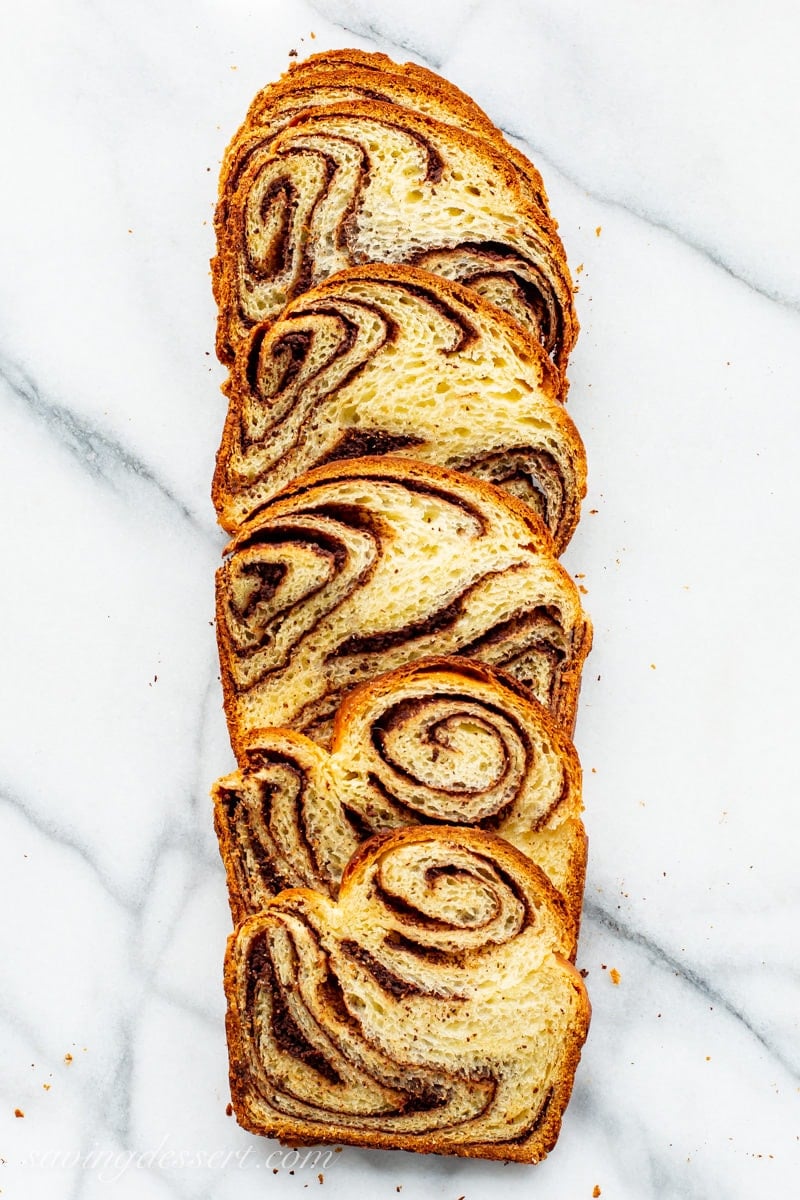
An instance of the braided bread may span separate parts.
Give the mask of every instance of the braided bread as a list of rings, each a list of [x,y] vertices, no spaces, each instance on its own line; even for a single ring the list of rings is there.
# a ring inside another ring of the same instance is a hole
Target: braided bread
[[[312,471],[253,514],[229,547],[230,554],[217,576],[217,628],[226,711],[237,758],[250,731],[275,726],[304,730],[317,740],[327,737],[329,720],[344,690],[402,664],[432,654],[459,654],[506,668],[545,704],[565,728],[572,728],[582,665],[590,643],[590,626],[581,609],[576,587],[552,554],[552,539],[540,520],[521,501],[491,485],[442,468],[389,456],[345,461]]]
[[[240,925],[229,940],[225,971],[232,1102],[240,1125],[252,1131],[291,1140],[344,1143],[530,1162],[546,1156],[556,1139],[589,1022],[589,1003],[580,976],[569,962],[576,936],[559,897],[540,870],[500,838],[475,830],[417,827],[380,835],[364,844],[345,870],[337,902],[304,888],[286,891]]]
[[[350,101],[302,111],[284,130],[251,155],[236,179],[236,191],[224,193],[225,232],[212,265],[215,297],[220,308],[218,354],[229,363],[255,323],[275,318],[286,303],[311,285],[352,264],[371,262],[408,262],[470,285],[531,328],[560,369],[564,368],[577,331],[570,280],[563,249],[551,219],[524,195],[517,173],[494,143],[392,103]]]
[[[496,831],[540,866],[564,897],[576,925],[581,911],[586,842],[581,819],[581,773],[575,749],[544,708],[510,677],[463,659],[438,658],[399,668],[350,692],[337,711],[330,754],[303,735],[282,730],[259,730],[247,739],[242,769],[220,780],[213,790],[216,826],[227,875],[234,924],[257,911],[282,888],[304,886],[335,896],[343,869],[361,841],[375,833],[417,823],[465,824]]]
[[[231,401],[218,458],[212,494],[223,526],[233,532],[251,510],[303,472],[325,461],[374,453],[406,453],[498,482],[527,501],[548,524],[560,553],[573,533],[586,487],[585,452],[576,428],[557,397],[561,379],[537,343],[511,318],[470,290],[417,268],[379,265],[345,270],[294,301],[271,327],[259,326],[228,381]]]

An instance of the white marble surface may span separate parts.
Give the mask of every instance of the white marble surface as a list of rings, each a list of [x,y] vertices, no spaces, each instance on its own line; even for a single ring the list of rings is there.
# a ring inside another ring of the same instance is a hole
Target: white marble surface
[[[207,268],[218,159],[255,90],[286,67],[288,52],[354,45],[428,63],[471,92],[541,167],[580,288],[581,337],[572,362],[570,405],[590,452],[591,492],[567,565],[582,576],[596,629],[576,739],[584,761],[591,857],[579,964],[587,970],[595,1017],[558,1149],[537,1169],[345,1150],[324,1167],[324,1193],[336,1197],[531,1196],[544,1200],[651,1200],[752,1200],[798,1194],[798,803],[800,776],[794,729],[800,645],[796,564],[800,414],[800,183],[796,62],[800,19],[792,3],[577,4],[577,0],[406,0],[401,6],[356,0],[112,4],[110,0],[37,0],[5,9],[0,47],[4,182],[0,196],[0,484],[3,494],[0,1038],[0,1192],[4,1198],[286,1198],[319,1188],[317,1167],[272,1159],[273,1145],[240,1132],[226,1114],[227,1090],[220,964],[229,919],[206,791],[231,762],[220,706],[212,622],[212,575],[222,543],[206,493],[223,416]]]

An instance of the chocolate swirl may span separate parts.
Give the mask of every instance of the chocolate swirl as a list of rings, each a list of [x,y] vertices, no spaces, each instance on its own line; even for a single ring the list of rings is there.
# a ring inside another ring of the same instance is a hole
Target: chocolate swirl
[[[532,512],[511,495],[460,474],[410,460],[387,458],[353,460],[312,471],[255,514],[230,546],[231,553],[218,574],[217,627],[227,715],[234,749],[239,753],[250,730],[275,726],[303,730],[325,739],[327,722],[344,690],[393,668],[432,654],[465,654],[500,667],[508,663],[567,729],[572,725],[582,664],[589,647],[589,628],[574,585],[553,557],[550,536]]]
[[[412,64],[398,65],[382,54],[366,54],[350,51],[334,51],[324,55],[317,55],[293,66],[282,80],[269,86],[256,96],[241,127],[226,151],[220,177],[220,198],[215,217],[217,236],[221,250],[227,242],[230,197],[235,193],[244,172],[254,157],[268,152],[271,140],[305,110],[339,104],[348,101],[378,101],[421,112],[438,121],[468,130],[499,147],[515,172],[521,189],[534,206],[547,213],[547,201],[541,177],[529,160],[506,141],[486,114],[465,94],[448,81],[430,71]]]
[[[564,898],[576,924],[580,913],[586,843],[581,820],[581,773],[575,750],[548,712],[508,676],[464,659],[428,659],[390,672],[351,691],[337,711],[330,755],[303,735],[279,730],[258,730],[245,744],[242,769],[220,780],[214,789],[215,821],[227,874],[234,923],[259,910],[284,887],[307,886],[335,897],[345,864],[361,842],[375,833],[419,823],[455,824],[495,830],[541,867]]]
[[[344,873],[338,902],[305,890],[287,891],[240,925],[229,943],[225,972],[232,1097],[238,1121],[247,1129],[285,1138],[328,1140],[475,1156],[538,1161],[554,1143],[588,1026],[589,1006],[580,977],[567,961],[574,948],[574,930],[549,882],[522,855],[492,834],[438,827],[401,830],[366,842]]]
[[[231,400],[212,492],[222,525],[234,532],[252,509],[267,500],[299,474],[325,462],[371,454],[405,453],[501,483],[532,506],[551,531],[560,553],[575,529],[586,484],[585,454],[576,428],[559,401],[560,379],[537,342],[507,316],[462,287],[415,268],[380,265],[343,271],[291,304],[271,327],[259,326],[234,370],[228,388]]]
[[[220,306],[219,349],[224,361],[231,361],[255,322],[274,318],[291,298],[345,266],[367,262],[424,262],[427,256],[443,256],[453,279],[505,275],[512,264],[514,311],[535,334],[558,367],[563,369],[577,332],[570,281],[563,249],[551,219],[522,192],[518,175],[493,143],[406,109],[376,101],[349,102],[303,111],[262,150],[252,150],[245,168],[235,175],[235,191],[225,196],[225,231],[214,266],[216,298]],[[491,285],[501,306],[509,289]]]

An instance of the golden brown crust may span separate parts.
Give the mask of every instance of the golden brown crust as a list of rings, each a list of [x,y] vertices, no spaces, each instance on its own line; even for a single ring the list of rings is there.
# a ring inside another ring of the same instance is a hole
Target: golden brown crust
[[[256,278],[271,283],[259,304],[265,320],[274,319],[283,303],[332,272],[315,259],[314,232],[300,250],[301,229],[317,220],[316,211],[329,186],[321,176],[303,201],[302,217],[298,199],[299,176],[283,179],[282,173],[296,171],[295,149],[301,145],[314,154],[322,150],[324,137],[339,137],[334,128],[362,129],[362,136],[381,136],[381,130],[401,130],[418,145],[435,147],[433,153],[443,165],[449,153],[464,152],[503,195],[502,211],[509,205],[514,214],[514,225],[488,215],[475,228],[472,241],[459,241],[457,236],[431,233],[432,243],[427,246],[419,234],[406,240],[401,225],[393,224],[395,242],[383,246],[380,257],[393,261],[417,261],[425,267],[432,252],[436,257],[436,271],[457,277],[474,287],[497,289],[492,279],[510,271],[506,286],[513,280],[520,312],[539,332],[557,365],[563,372],[578,329],[572,298],[572,287],[564,251],[551,218],[531,202],[520,184],[519,175],[495,145],[466,130],[447,125],[398,106],[373,101],[339,103],[301,113],[262,150],[253,153],[241,174],[235,174],[236,191],[224,179],[219,221],[222,239],[211,269],[214,292],[220,311],[217,348],[222,362],[231,362],[255,320],[242,311],[243,297],[254,289]],[[353,190],[342,211],[347,216],[331,233],[338,247],[338,269],[356,261],[376,260],[366,246],[377,226],[365,212],[360,198],[373,165],[361,149],[366,168],[359,168],[347,186]],[[258,187],[277,198],[267,206],[276,225],[270,234],[267,258],[256,268],[248,256],[248,206]],[[324,174],[336,169],[322,157],[314,169]],[[522,287],[519,262],[533,275]],[[504,295],[493,296],[502,307],[509,307]],[[537,280],[531,299],[523,289],[533,287],[530,279]],[[418,186],[432,192],[425,178]],[[359,221],[364,221],[364,237],[360,232]],[[284,298],[276,307],[276,295]]]
[[[585,868],[586,839],[581,820],[581,771],[575,748],[547,711],[512,676],[457,657],[423,659],[358,686],[344,698],[335,716],[330,754],[298,732],[258,729],[246,739],[242,769],[218,781],[213,790],[215,823],[227,876],[234,924],[257,911],[282,889],[305,886],[335,897],[343,868],[360,843],[375,833],[430,822],[488,829],[515,845],[542,868],[566,900],[572,921],[579,921]]]
[[[526,1162],[540,1161],[555,1144],[589,1022],[590,1008],[581,978],[568,961],[575,935],[559,896],[538,869],[499,837],[471,830],[419,827],[377,837],[360,848],[346,870],[336,905],[305,889],[288,890],[239,927],[229,940],[225,966],[231,1093],[238,1123],[250,1131],[291,1141],[330,1142]],[[441,871],[458,880],[459,894],[486,917],[465,919],[440,885]],[[470,1038],[451,1032],[454,1018],[473,1032]],[[405,941],[420,938],[420,950],[410,956]]]

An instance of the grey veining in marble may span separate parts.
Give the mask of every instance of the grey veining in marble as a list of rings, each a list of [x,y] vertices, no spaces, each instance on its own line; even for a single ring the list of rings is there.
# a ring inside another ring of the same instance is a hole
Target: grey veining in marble
[[[401,6],[346,0],[117,6],[106,0],[40,0],[7,11],[0,48],[5,185],[0,196],[0,476],[3,492],[3,697],[0,836],[0,1197],[144,1200],[288,1196],[319,1188],[336,1197],[533,1196],[543,1200],[665,1200],[761,1200],[795,1195],[800,1177],[797,808],[800,778],[794,723],[800,646],[797,553],[800,327],[796,50],[800,18],[791,4],[580,5],[574,0],[409,0]],[[229,919],[207,788],[233,764],[222,717],[213,627],[213,575],[223,543],[207,495],[224,414],[208,273],[218,161],[254,93],[298,55],[349,44],[427,63],[470,92],[541,168],[576,280],[582,333],[571,363],[569,407],[588,445],[591,490],[565,564],[583,583],[597,638],[585,675],[576,741],[583,761],[590,864],[579,958],[594,1006],[593,1024],[557,1150],[536,1169],[345,1149],[320,1161],[243,1134],[229,1117],[220,968]]]

